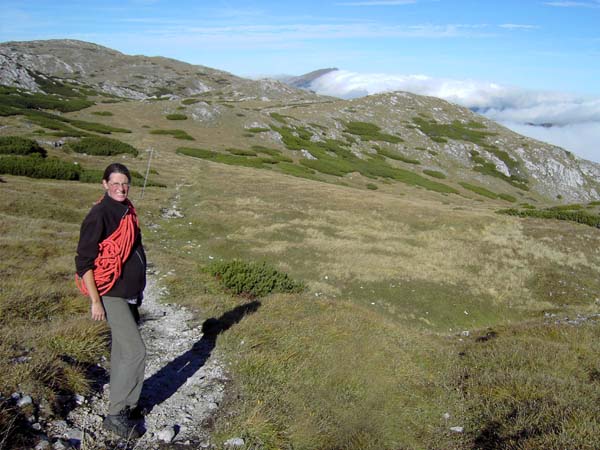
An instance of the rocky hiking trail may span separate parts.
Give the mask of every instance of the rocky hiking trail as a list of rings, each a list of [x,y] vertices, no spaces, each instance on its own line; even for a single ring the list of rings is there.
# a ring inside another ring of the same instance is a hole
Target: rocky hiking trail
[[[100,392],[84,401],[67,416],[67,420],[61,422],[50,436],[66,436],[74,430],[80,432],[81,443],[79,448],[116,448],[157,449],[167,443],[194,448],[211,448],[208,428],[223,398],[227,379],[221,363],[211,354],[220,328],[203,334],[203,325],[191,326],[192,313],[184,307],[158,302],[169,293],[158,286],[156,274],[150,274],[141,311],[142,317],[141,331],[147,350],[146,375],[140,403],[148,411],[145,418],[146,433],[137,441],[127,442],[102,429],[102,422],[108,407],[108,384]],[[71,444],[78,440],[76,434],[70,437]]]

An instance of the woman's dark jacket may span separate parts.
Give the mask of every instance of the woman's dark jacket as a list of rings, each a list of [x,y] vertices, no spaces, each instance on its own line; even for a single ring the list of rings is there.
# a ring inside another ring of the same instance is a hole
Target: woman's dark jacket
[[[77,274],[81,277],[89,270],[95,268],[94,262],[98,254],[99,243],[112,234],[118,227],[122,219],[128,211],[127,205],[113,199],[106,194],[100,202],[94,205],[84,220],[81,226],[80,235],[75,262]],[[141,232],[137,228],[135,241],[130,254],[122,268],[122,272],[112,288],[104,296],[119,297],[128,299],[141,298],[146,282],[146,256],[142,245]]]

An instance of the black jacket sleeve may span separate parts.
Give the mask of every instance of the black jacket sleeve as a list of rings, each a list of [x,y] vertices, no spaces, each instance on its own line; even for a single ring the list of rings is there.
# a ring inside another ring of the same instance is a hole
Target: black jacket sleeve
[[[81,277],[89,270],[95,268],[94,262],[98,254],[99,244],[102,240],[105,232],[105,227],[101,216],[100,216],[98,207],[94,207],[88,214],[81,225],[80,233],[80,237],[77,249],[77,254],[75,258],[76,272]]]

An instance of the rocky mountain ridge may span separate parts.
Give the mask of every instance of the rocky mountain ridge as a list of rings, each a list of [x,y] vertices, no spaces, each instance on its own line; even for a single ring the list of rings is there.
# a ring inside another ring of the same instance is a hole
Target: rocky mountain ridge
[[[312,158],[329,158],[328,164],[340,158],[327,149],[321,156],[311,154],[311,145],[336,145],[349,151],[357,161],[373,161],[378,157],[394,168],[419,172],[428,171],[449,180],[474,183],[526,202],[537,196],[554,203],[593,201],[600,198],[600,165],[579,158],[564,149],[521,136],[471,111],[440,99],[399,92],[374,95],[348,100],[320,96],[271,79],[247,80],[222,71],[161,57],[131,56],[94,44],[69,40],[0,43],[0,84],[33,92],[60,93],[64,87],[88,96],[107,96],[119,100],[139,101],[160,100],[166,114],[185,110],[193,119],[185,124],[188,134],[208,125],[224,129],[227,136],[234,129],[251,130],[259,144],[277,145],[299,165]],[[352,132],[352,124],[363,129]],[[348,167],[343,173],[349,174],[353,169]],[[331,170],[322,176],[330,177]],[[320,76],[320,70],[311,75]]]

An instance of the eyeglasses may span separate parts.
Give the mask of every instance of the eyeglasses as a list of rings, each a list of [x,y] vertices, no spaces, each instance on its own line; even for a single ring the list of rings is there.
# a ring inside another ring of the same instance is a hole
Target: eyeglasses
[[[128,182],[121,183],[117,182],[108,182],[109,186],[114,187],[128,188],[130,187],[130,183]]]

